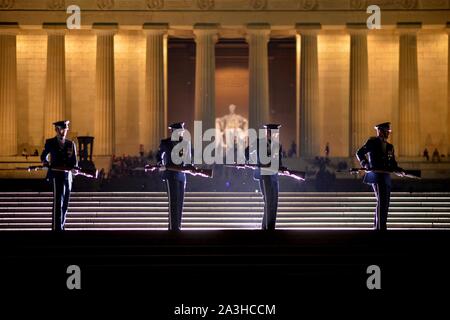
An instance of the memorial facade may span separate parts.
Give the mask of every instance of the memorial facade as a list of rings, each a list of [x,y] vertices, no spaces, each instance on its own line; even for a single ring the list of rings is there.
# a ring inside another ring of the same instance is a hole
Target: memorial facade
[[[155,0],[97,0],[51,1],[3,0],[0,6],[0,157],[15,156],[24,149],[41,149],[46,138],[52,135],[51,122],[68,117],[72,124],[72,136],[95,136],[94,156],[137,155],[141,143],[146,151],[156,149],[161,138],[166,135],[167,123],[184,120],[192,127],[193,120],[203,120],[203,129],[215,127],[215,120],[225,114],[229,104],[236,103],[252,129],[268,122],[283,122],[281,140],[285,145],[295,141],[301,157],[313,157],[322,153],[327,143],[331,146],[331,157],[349,157],[371,132],[373,125],[385,121],[393,122],[393,141],[400,157],[415,158],[426,148],[448,154],[450,149],[449,39],[450,1],[328,0]],[[369,5],[377,5],[381,10],[381,30],[368,30],[366,23],[371,14],[366,12]],[[70,4],[80,7],[81,29],[68,29],[66,21],[72,15],[65,10]]]

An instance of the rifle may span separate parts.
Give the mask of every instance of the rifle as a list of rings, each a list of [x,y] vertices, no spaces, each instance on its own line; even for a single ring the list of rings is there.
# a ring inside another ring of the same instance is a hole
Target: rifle
[[[98,177],[98,170],[92,171],[85,170],[79,167],[70,168],[64,167],[51,167],[40,165],[38,166],[31,166],[27,168],[16,168],[16,170],[27,170],[28,172],[42,170],[50,170],[58,172],[72,172],[76,177],[76,175],[80,175],[88,178],[97,179]]]
[[[166,170],[171,171],[185,173],[194,176],[198,176],[206,178],[212,178],[213,176],[213,170],[211,169],[204,169],[198,168],[192,165],[188,164],[188,165],[181,166],[177,165],[164,165],[166,166],[158,165],[147,165],[144,167],[144,171],[147,172],[153,172],[157,170],[162,171]],[[141,168],[137,168],[137,170],[141,170]]]
[[[295,179],[295,180],[304,181],[306,180],[306,172],[300,171],[291,170],[285,167],[280,167],[278,171],[278,175],[283,176],[289,177]],[[236,164],[232,165],[224,165],[227,167],[233,167],[239,169],[250,169],[255,170],[259,168],[269,168],[271,167],[267,165],[245,164]]]
[[[377,170],[362,168],[351,168],[349,171],[350,174],[357,174],[360,172],[366,172],[383,173],[394,174],[401,177],[415,179],[421,179],[421,171],[419,170],[406,170],[402,172],[391,171],[385,170]]]

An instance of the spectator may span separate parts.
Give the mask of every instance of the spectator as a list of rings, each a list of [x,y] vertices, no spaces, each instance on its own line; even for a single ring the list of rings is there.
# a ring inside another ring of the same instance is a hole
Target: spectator
[[[27,150],[25,147],[22,152],[22,156],[26,158],[26,161],[28,159],[28,155],[29,155]]]
[[[340,161],[338,164],[338,171],[343,171],[347,169],[348,168],[348,164],[344,161]]]
[[[434,151],[433,150],[432,158],[432,162],[435,162],[436,159],[436,162],[440,162],[441,158],[440,160],[440,155],[438,150],[436,147]]]
[[[296,149],[297,147],[295,142],[293,140],[289,150],[288,151],[288,157],[291,158],[297,155],[296,153]]]
[[[36,148],[33,154],[33,156],[39,156],[38,150]]]
[[[143,168],[148,162],[143,157],[137,156],[124,155],[121,157],[113,157],[111,170],[109,176],[113,178],[120,178],[128,176],[145,175],[145,172],[142,170],[133,170],[139,168]]]
[[[429,161],[429,153],[426,147],[423,152],[423,157],[427,160],[425,161]]]
[[[316,191],[322,192],[332,190],[333,186],[335,182],[336,178],[335,174],[326,169],[326,165],[325,162],[322,162],[319,167],[319,169],[315,177],[315,185]]]
[[[139,153],[142,158],[144,155],[144,145],[142,144],[140,144],[139,149]]]
[[[325,152],[325,157],[328,158],[330,153],[330,149],[329,142],[326,143]]]

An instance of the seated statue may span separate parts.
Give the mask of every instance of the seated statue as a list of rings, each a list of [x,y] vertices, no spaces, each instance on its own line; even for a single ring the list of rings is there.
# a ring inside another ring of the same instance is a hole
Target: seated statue
[[[217,133],[216,137],[220,137],[216,140],[218,146],[220,145],[228,150],[233,148],[234,144],[239,145],[245,147],[245,143],[247,135],[248,127],[248,123],[247,119],[242,116],[235,113],[236,109],[236,105],[230,103],[229,108],[230,113],[220,118],[216,118],[216,127]]]

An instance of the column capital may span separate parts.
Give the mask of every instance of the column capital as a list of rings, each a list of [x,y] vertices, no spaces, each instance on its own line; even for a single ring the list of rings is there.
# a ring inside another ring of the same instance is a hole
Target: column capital
[[[101,35],[113,35],[117,33],[118,31],[118,23],[93,23],[92,28],[96,34]]]
[[[65,35],[67,28],[67,27],[66,23],[43,23],[43,31],[44,29],[47,33],[48,34],[61,35]]]
[[[251,24],[247,24],[246,32],[246,36],[245,37],[247,42],[249,42],[249,37],[252,35],[260,35],[265,36],[267,37],[267,41],[269,41],[269,39],[271,31],[270,24],[264,23],[249,23]]]
[[[415,34],[422,29],[422,23],[418,22],[399,22],[401,23],[397,23],[397,32],[400,34]]]
[[[211,23],[198,23],[194,25],[193,30],[194,34],[217,34],[220,26],[219,24]]]
[[[347,23],[346,25],[346,29],[349,34],[352,35],[365,35],[367,34],[369,30],[366,23]]]
[[[0,35],[16,35],[19,33],[20,27],[19,29],[19,24],[16,22],[0,22]]]
[[[212,36],[215,43],[216,42],[218,41],[218,29],[220,25],[219,24],[199,23],[194,25],[193,31],[195,38],[196,42],[199,36]]]
[[[319,23],[297,23],[295,26],[296,32],[301,35],[314,35],[318,34],[321,29],[322,29],[322,25]]]
[[[168,23],[144,23],[143,26],[143,30],[145,35],[163,35],[168,33],[169,25]]]
[[[270,24],[266,23],[249,23],[248,25],[247,23],[246,30],[247,34],[257,34],[270,35],[271,28]]]

